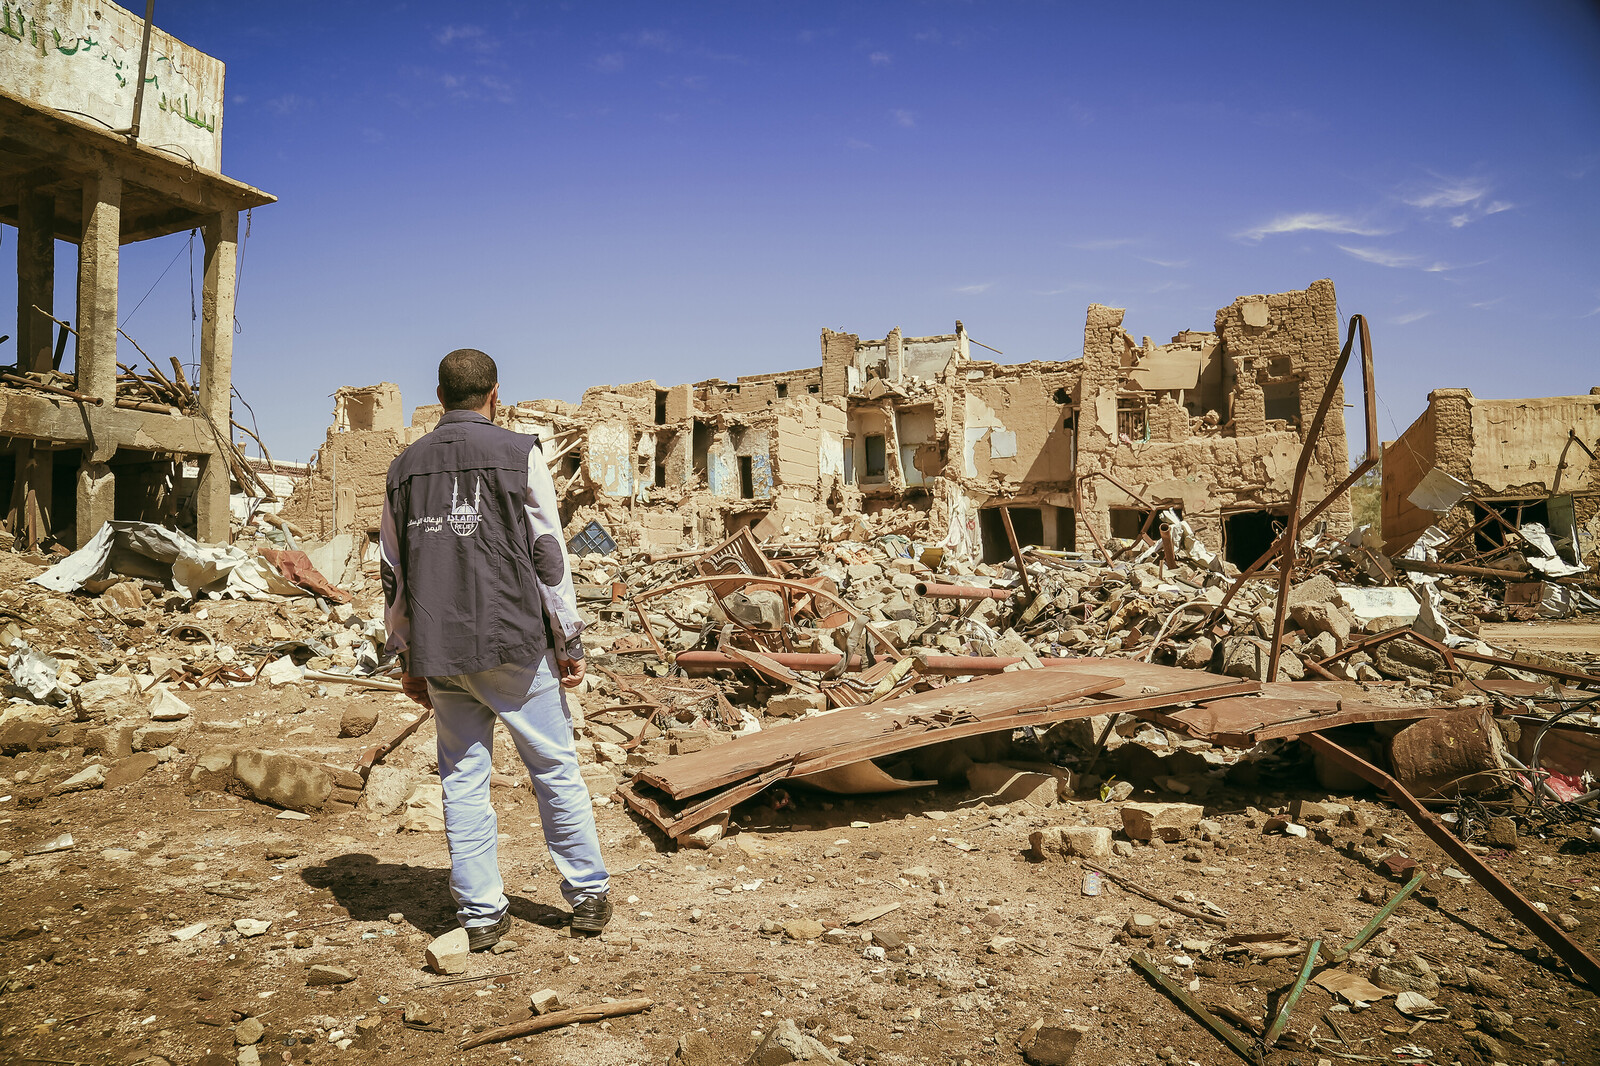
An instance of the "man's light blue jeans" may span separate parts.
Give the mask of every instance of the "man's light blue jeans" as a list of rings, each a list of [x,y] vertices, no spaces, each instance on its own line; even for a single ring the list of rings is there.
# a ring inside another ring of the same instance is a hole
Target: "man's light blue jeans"
[[[600,850],[590,797],[579,771],[570,715],[551,654],[542,661],[525,665],[506,665],[478,673],[428,678],[428,689],[435,709],[439,771],[442,782],[445,824],[452,865],[450,886],[462,925],[470,927],[495,923],[509,908],[498,863],[496,815],[490,803],[491,760],[495,719],[504,721],[530,774],[546,844],[563,881],[562,894],[569,905],[608,891],[609,883]]]

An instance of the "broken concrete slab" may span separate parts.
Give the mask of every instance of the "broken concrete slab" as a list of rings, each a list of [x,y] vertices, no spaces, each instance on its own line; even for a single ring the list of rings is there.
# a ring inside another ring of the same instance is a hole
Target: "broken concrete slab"
[[[284,753],[253,749],[236,752],[232,761],[233,776],[256,800],[289,810],[307,812],[320,809],[334,788],[334,776],[325,768],[304,758]]]
[[[1121,805],[1120,814],[1125,834],[1132,840],[1149,841],[1157,837],[1169,843],[1187,838],[1205,813],[1200,805],[1185,803],[1152,803],[1131,802]]]

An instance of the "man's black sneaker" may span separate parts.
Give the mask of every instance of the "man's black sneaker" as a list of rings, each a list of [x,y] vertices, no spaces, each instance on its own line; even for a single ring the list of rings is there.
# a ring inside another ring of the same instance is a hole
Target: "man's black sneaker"
[[[477,952],[489,949],[497,943],[510,931],[512,919],[508,911],[497,921],[488,925],[467,927],[469,946],[469,951]]]
[[[577,933],[594,934],[600,933],[611,918],[613,911],[608,892],[584,898],[574,906],[570,925],[573,932]]]

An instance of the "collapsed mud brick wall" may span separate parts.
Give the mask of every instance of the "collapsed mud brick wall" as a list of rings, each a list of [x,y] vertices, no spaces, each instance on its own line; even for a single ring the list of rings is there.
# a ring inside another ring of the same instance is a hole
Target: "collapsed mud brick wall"
[[[1093,304],[1087,311],[1082,358],[1010,364],[976,359],[963,323],[947,334],[907,337],[897,327],[878,339],[824,328],[818,366],[664,387],[652,381],[590,387],[578,405],[543,399],[501,409],[501,424],[542,436],[570,534],[599,519],[619,545],[661,551],[712,545],[741,528],[804,536],[842,515],[910,506],[925,513],[936,538],[953,522],[973,525],[987,557],[1005,554],[996,507],[1010,505],[1022,540],[1052,548],[1073,548],[1091,537],[1135,537],[1151,509],[1175,508],[1207,540],[1251,562],[1286,509],[1304,430],[1324,392],[1340,346],[1333,284],[1323,279],[1302,291],[1239,298],[1217,313],[1212,331],[1183,330],[1167,344],[1137,343],[1122,327],[1123,310]],[[338,392],[333,426],[293,518],[322,535],[376,530],[387,462],[437,420],[438,408],[418,408],[409,427],[400,423],[398,389],[388,384]],[[1305,494],[1314,503],[1349,469],[1340,393],[1317,449]],[[1348,525],[1348,499],[1328,512],[1333,528]]]
[[[1557,538],[1573,541],[1574,556],[1590,564],[1600,558],[1600,426],[1600,386],[1585,395],[1503,400],[1475,398],[1467,388],[1437,389],[1429,393],[1427,410],[1395,440],[1384,444],[1382,526],[1387,551],[1402,551],[1427,527],[1434,524],[1449,536],[1466,531],[1492,508],[1513,524],[1518,520],[1540,522]],[[1436,468],[1468,485],[1471,495],[1443,515],[1417,506],[1408,499],[1424,478]]]

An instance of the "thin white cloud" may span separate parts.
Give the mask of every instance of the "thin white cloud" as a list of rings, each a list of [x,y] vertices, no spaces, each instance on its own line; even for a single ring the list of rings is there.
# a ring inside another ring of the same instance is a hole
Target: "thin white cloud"
[[[623,69],[626,65],[626,56],[618,51],[599,55],[593,62],[594,69],[603,73],[614,73]]]
[[[1164,268],[1173,269],[1177,269],[1185,267],[1189,265],[1190,260],[1164,260],[1147,257],[1139,257],[1144,261]]]
[[[1421,257],[1414,254],[1393,252],[1376,248],[1362,248],[1343,245],[1337,245],[1338,249],[1359,260],[1390,268],[1412,267],[1416,265]]]
[[[994,285],[994,282],[985,282],[971,285],[957,287],[954,291],[959,294],[964,295],[976,295],[984,293]]]
[[[1396,316],[1391,320],[1392,324],[1399,325],[1406,325],[1420,320],[1429,316],[1433,313],[1431,310],[1419,310],[1401,314]]]
[[[1262,225],[1244,231],[1237,236],[1246,239],[1259,241],[1265,236],[1301,232],[1320,232],[1372,237],[1385,235],[1391,231],[1373,226],[1347,216],[1316,212],[1303,212],[1295,214],[1281,215]]]
[[[1443,212],[1451,228],[1461,228],[1484,217],[1510,210],[1516,206],[1512,202],[1492,198],[1493,186],[1484,178],[1453,179],[1434,174],[1430,186],[1402,198],[1406,204],[1423,212],[1429,217],[1435,217],[1437,213]]]
[[[910,110],[897,108],[889,111],[890,118],[898,125],[905,128],[914,128],[917,124],[917,118],[916,113]]]
[[[874,146],[869,142],[854,138],[849,138],[846,142],[847,147],[857,150],[872,150]]]
[[[892,64],[893,58],[889,53],[881,51],[877,51],[872,53],[868,56],[868,60],[871,65],[878,66],[888,66]]]

